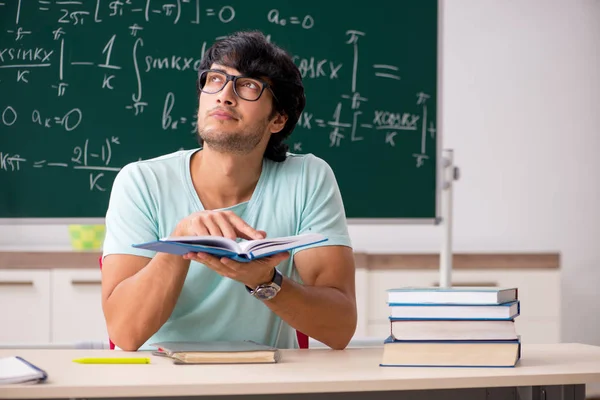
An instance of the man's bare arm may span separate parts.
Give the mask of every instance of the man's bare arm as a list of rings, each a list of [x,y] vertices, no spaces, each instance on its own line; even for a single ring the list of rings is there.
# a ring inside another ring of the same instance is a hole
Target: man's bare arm
[[[357,320],[355,293],[355,269],[352,249],[344,246],[324,246],[300,251],[295,255],[294,262],[304,284],[298,284],[284,276],[281,290],[274,299],[263,301],[267,306],[291,326],[313,338],[322,342],[334,349],[342,349],[346,347],[355,332]],[[247,286],[253,288],[262,283],[268,282],[273,277],[273,268],[288,257],[288,253],[280,253],[248,263],[241,263],[225,258],[220,258],[204,253],[188,253],[184,258],[193,259],[203,263],[220,274],[243,283]]]
[[[102,304],[110,338],[119,347],[125,350],[136,350],[148,340],[170,317],[182,290],[191,261],[180,256],[163,253],[159,253],[152,259],[133,255],[113,254],[104,258],[102,276]],[[179,222],[172,236],[201,235],[223,236],[233,239],[240,237],[248,239],[259,239],[264,237],[265,233],[252,228],[231,211],[202,211],[190,215]]]
[[[352,249],[344,246],[325,246],[299,251],[294,258],[294,262],[304,284],[302,285],[284,277],[281,290],[275,298],[264,302],[268,307],[294,328],[323,343],[334,349],[342,349],[346,347],[354,334],[356,328],[357,318],[355,291],[355,269]]]
[[[134,351],[146,342],[169,318],[175,306],[184,284],[190,262],[178,256],[163,253],[159,253],[153,259],[131,255],[113,254],[104,258],[102,270],[102,304],[110,339],[116,345],[124,350]]]

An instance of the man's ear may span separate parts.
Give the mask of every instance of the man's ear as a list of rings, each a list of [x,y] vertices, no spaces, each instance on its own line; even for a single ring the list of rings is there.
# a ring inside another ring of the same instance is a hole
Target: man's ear
[[[274,119],[271,121],[270,126],[270,131],[272,134],[280,132],[284,127],[289,117],[285,114],[277,113]]]

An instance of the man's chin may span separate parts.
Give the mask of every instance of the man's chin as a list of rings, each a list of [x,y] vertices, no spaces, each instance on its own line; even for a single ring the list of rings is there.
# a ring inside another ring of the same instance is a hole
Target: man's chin
[[[206,124],[198,131],[204,132],[207,136],[224,135],[229,135],[234,134],[239,132],[238,126],[234,124],[233,121],[216,121],[213,123]]]

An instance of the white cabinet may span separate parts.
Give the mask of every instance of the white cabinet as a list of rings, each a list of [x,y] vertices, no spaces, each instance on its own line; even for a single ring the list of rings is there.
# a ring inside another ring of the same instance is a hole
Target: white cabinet
[[[101,305],[101,277],[99,269],[83,269],[0,269],[0,344],[76,344],[82,342],[109,342]]]
[[[405,286],[414,286],[418,287],[431,286],[439,279],[439,272],[434,270],[373,270],[369,272],[369,289],[368,319],[367,336],[373,338],[381,338],[382,341],[390,335],[389,309],[387,303],[387,289]]]
[[[99,269],[53,269],[52,274],[52,303],[51,326],[51,342],[56,343],[74,343],[86,341],[109,341],[101,304],[101,274]]]
[[[101,273],[99,268],[75,268],[53,269],[0,269],[0,343],[44,343],[75,344],[79,342],[109,342],[101,303]],[[469,285],[473,286],[488,285],[518,288],[522,314],[515,320],[517,331],[521,336],[523,343],[551,343],[560,342],[560,269],[525,269],[508,268],[504,269],[457,269],[452,272],[452,285]],[[383,341],[390,333],[386,289],[404,286],[434,286],[439,282],[439,271],[431,269],[402,269],[370,270],[365,262],[357,263],[356,276],[356,294],[358,317],[355,339],[370,338]]]
[[[48,343],[51,337],[50,328],[50,270],[0,270],[0,343]]]

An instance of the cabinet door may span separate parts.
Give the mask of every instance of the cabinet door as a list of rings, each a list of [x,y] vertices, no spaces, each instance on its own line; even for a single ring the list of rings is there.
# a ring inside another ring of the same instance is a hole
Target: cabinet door
[[[0,344],[10,344],[27,343],[46,344],[50,342],[50,272],[46,270],[21,270],[0,270],[0,319],[2,328],[0,330]]]
[[[387,303],[387,290],[400,287],[411,286],[419,287],[432,286],[433,282],[439,279],[439,272],[432,270],[375,270],[369,272],[369,288],[368,321],[369,325],[378,324],[389,323],[388,319],[390,312]],[[377,332],[381,332],[380,328]]]
[[[53,343],[100,342],[108,342],[108,336],[101,304],[101,274],[99,269],[53,269],[52,274],[52,326],[51,330]]]

